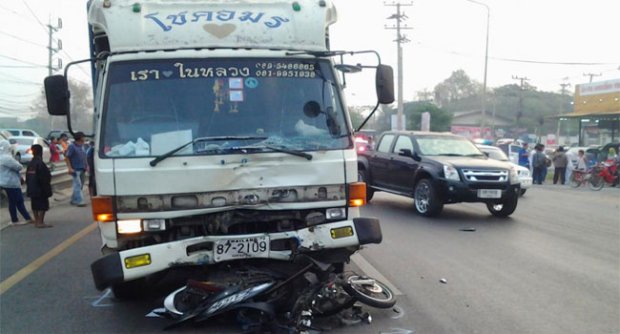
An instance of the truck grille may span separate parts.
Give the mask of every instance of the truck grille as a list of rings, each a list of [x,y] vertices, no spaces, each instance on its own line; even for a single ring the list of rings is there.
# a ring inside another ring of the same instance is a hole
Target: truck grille
[[[462,172],[465,178],[469,182],[491,182],[504,183],[508,181],[509,175],[507,170],[494,170],[472,169],[463,169]]]

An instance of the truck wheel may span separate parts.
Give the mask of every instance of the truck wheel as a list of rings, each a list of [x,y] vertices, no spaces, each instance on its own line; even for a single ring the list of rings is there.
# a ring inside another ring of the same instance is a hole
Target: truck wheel
[[[146,280],[142,278],[113,285],[111,289],[116,299],[121,300],[129,300],[136,299],[145,295],[145,286]]]
[[[520,196],[522,196],[526,193],[526,189],[521,189],[520,192]]]
[[[443,202],[437,197],[437,192],[429,179],[421,179],[416,185],[414,191],[414,204],[416,211],[420,214],[424,216],[430,217],[438,215],[442,211],[443,207]]]
[[[487,207],[489,211],[493,216],[500,217],[507,217],[512,214],[515,210],[517,206],[518,200],[518,196],[515,194],[511,194],[501,203],[486,203]]]
[[[373,197],[374,193],[374,189],[371,188],[369,182],[367,173],[368,172],[363,169],[358,169],[358,181],[367,183],[366,184],[366,202],[370,202],[370,201]]]

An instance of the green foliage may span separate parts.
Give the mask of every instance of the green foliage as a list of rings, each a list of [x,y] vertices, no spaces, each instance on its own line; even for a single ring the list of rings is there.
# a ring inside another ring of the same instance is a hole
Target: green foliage
[[[79,81],[69,80],[69,88],[71,96],[70,101],[71,121],[72,127],[74,131],[82,131],[86,133],[93,133],[93,108],[92,89],[90,85]],[[38,116],[30,122],[38,123],[37,128],[42,128],[40,135],[45,136],[51,130],[63,130],[68,129],[66,117],[62,116],[52,116],[47,113],[47,104],[44,91],[42,91],[40,96],[33,102],[32,109],[38,111]]]
[[[452,72],[451,76],[442,82],[435,86],[434,90],[436,102],[442,106],[445,104],[453,103],[456,101],[468,98],[477,95],[481,90],[481,85],[477,82],[473,80],[466,74],[464,70],[460,69]]]
[[[430,120],[430,131],[449,131],[453,115],[449,112],[436,106],[436,105],[426,102],[410,102],[408,103],[404,103],[404,113],[407,118],[407,129],[414,130],[420,130],[421,126],[422,114],[425,112],[429,112],[431,117]]]
[[[572,96],[551,92],[538,91],[536,87],[525,82],[522,89],[520,85],[514,84],[505,85],[487,91],[487,100],[486,105],[487,115],[491,111],[495,111],[496,116],[514,120],[509,129],[524,129],[531,133],[536,132],[540,134],[557,132],[558,115],[572,112],[573,108],[571,104]],[[445,110],[451,112],[477,110],[482,108],[482,93],[480,84],[470,79],[463,70],[455,70],[451,76],[435,87],[436,102]],[[570,122],[564,122],[563,127],[570,131],[573,126]]]

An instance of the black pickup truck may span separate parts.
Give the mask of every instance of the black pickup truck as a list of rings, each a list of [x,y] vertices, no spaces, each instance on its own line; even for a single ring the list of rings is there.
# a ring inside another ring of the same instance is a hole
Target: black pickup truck
[[[520,187],[517,172],[511,164],[487,158],[471,141],[463,137],[449,133],[398,131],[389,131],[382,134],[375,149],[358,153],[358,179],[367,183],[367,198],[369,202],[375,191],[384,191],[413,198],[416,211],[423,216],[436,216],[442,211],[444,204],[464,202],[478,202],[485,203],[490,213],[499,217],[507,217],[515,211],[518,202]]]

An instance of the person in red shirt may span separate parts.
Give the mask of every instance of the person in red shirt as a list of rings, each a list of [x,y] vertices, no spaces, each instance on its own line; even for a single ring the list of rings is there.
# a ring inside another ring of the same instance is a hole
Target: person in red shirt
[[[51,136],[50,140],[50,144],[49,146],[51,155],[50,158],[50,162],[59,162],[60,160],[60,152],[58,146],[58,142],[56,138]]]

